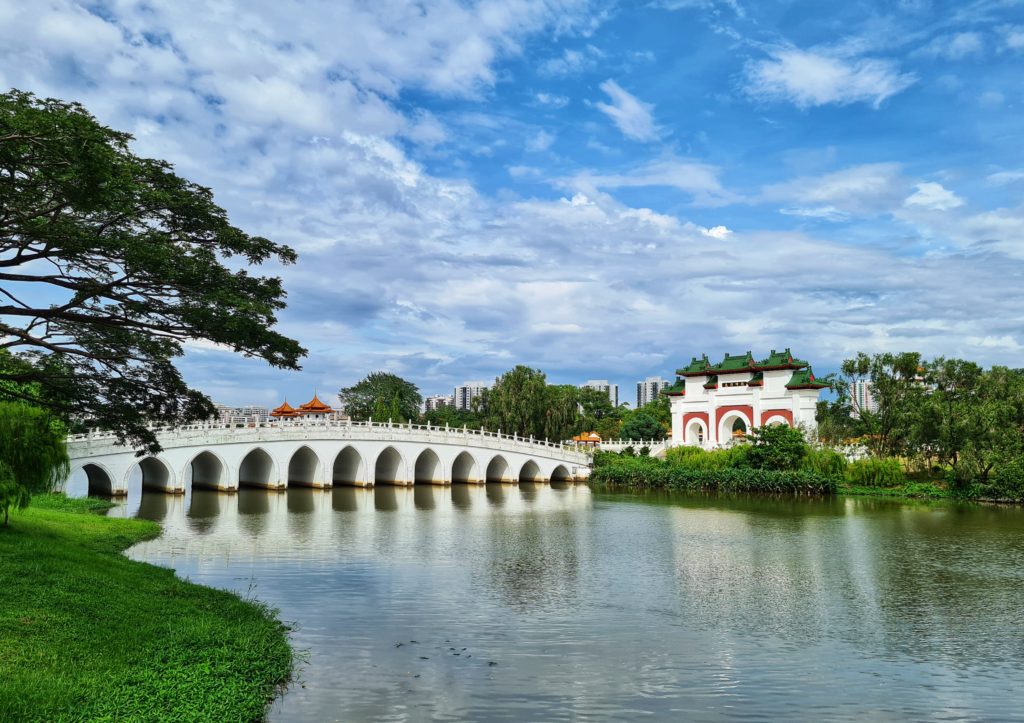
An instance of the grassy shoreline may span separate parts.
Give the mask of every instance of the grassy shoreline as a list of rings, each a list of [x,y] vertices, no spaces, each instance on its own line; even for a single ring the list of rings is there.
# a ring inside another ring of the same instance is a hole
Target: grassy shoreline
[[[200,586],[177,578],[171,570],[130,560],[121,554],[129,545],[160,535],[160,526],[149,521],[113,519],[89,513],[104,509],[106,503],[48,495],[34,500],[28,509],[12,512],[9,528],[0,528],[0,720],[188,720],[249,721],[262,719],[270,701],[290,677],[294,661],[286,627],[261,603],[243,600],[233,593]]]

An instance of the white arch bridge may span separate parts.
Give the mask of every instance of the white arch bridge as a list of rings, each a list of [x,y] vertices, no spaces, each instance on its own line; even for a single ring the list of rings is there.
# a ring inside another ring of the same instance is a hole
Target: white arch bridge
[[[154,429],[163,450],[157,455],[137,456],[135,450],[118,444],[113,434],[95,431],[68,437],[72,476],[81,469],[87,475],[89,494],[126,495],[131,476],[141,469],[142,489],[181,494],[189,487],[234,492],[240,487],[283,489],[292,486],[327,488],[339,485],[357,486],[507,482],[579,481],[589,476],[590,456],[575,447],[495,432],[406,424],[340,421],[289,421],[242,427],[213,423]]]

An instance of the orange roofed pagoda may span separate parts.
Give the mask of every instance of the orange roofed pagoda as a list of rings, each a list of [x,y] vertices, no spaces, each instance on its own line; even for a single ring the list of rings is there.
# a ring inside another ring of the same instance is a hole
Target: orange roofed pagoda
[[[300,405],[297,409],[290,406],[286,399],[283,404],[273,410],[269,416],[276,419],[291,419],[296,418],[325,419],[329,418],[337,412],[328,405],[322,402],[315,393],[313,399],[306,403]]]

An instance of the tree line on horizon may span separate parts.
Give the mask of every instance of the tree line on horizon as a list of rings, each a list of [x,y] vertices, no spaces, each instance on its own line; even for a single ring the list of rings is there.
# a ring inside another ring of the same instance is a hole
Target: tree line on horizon
[[[449,405],[421,413],[423,398],[416,384],[388,372],[373,372],[353,386],[340,389],[338,397],[347,414],[357,421],[375,420],[412,421],[459,428],[484,429],[538,439],[564,441],[585,432],[596,432],[604,439],[663,440],[670,431],[669,399],[663,397],[638,409],[629,409],[626,405],[614,406],[605,392],[569,385],[549,384],[543,371],[519,364],[496,378],[494,384],[473,400],[472,409],[464,410]]]
[[[942,476],[953,491],[968,491],[972,485],[990,486],[997,477],[1010,497],[1024,496],[1024,370],[995,365],[987,369],[972,361],[939,357],[929,360],[916,352],[869,354],[861,353],[843,362],[839,372],[828,378],[836,399],[819,401],[817,412],[818,436],[821,441],[833,445],[855,442],[862,444],[874,458],[899,460],[909,471]],[[858,408],[850,393],[853,383],[868,381],[878,409]]]

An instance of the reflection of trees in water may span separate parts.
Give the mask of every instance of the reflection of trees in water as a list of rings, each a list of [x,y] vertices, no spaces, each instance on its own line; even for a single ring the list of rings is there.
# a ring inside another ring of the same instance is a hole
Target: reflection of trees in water
[[[1006,637],[1006,631],[1024,629],[1024,540],[1021,514],[1005,516],[982,508],[946,505],[932,507],[889,501],[836,498],[825,501],[682,499],[672,508],[675,570],[680,617],[701,625],[760,635],[770,635],[799,644],[818,644],[825,639],[838,639],[871,657],[894,658],[907,657],[924,662],[964,665],[968,662],[995,664],[1011,655],[1024,655],[1024,640]]]
[[[549,512],[514,515],[496,514],[489,519],[490,547],[485,563],[486,582],[507,607],[522,611],[551,606],[558,607],[575,604],[579,591],[578,579],[580,562],[575,531],[576,515],[567,511]]]

